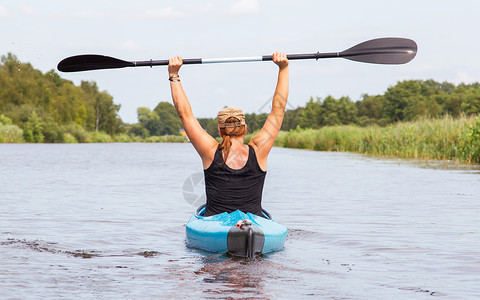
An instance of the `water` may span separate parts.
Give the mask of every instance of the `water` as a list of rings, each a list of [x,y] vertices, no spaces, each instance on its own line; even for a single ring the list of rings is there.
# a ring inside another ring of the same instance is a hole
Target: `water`
[[[201,171],[201,163],[191,144],[146,144],[12,145],[2,144],[0,148],[0,292],[2,299],[81,299],[224,299],[250,298],[255,299],[424,299],[437,296],[446,299],[475,299],[480,293],[480,205],[480,171],[443,168],[408,161],[380,159],[344,153],[330,153],[274,148],[270,156],[263,204],[277,220],[290,230],[284,250],[253,260],[237,259],[185,247],[185,223],[196,208],[183,198],[184,183]],[[198,185],[193,193],[201,193]]]

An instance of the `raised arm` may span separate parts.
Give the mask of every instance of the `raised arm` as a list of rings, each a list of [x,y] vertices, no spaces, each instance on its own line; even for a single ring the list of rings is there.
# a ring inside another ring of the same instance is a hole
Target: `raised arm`
[[[278,65],[279,69],[278,78],[276,87],[272,102],[272,108],[270,113],[262,128],[249,143],[255,150],[260,167],[265,171],[267,167],[267,160],[268,154],[273,146],[276,138],[280,130],[284,115],[285,108],[287,103],[289,88],[289,72],[288,65],[289,63],[285,53],[277,52],[273,54],[273,62]]]
[[[180,118],[184,129],[188,137],[196,150],[202,159],[204,168],[208,167],[213,159],[213,158],[218,142],[203,129],[193,114],[189,101],[184,91],[178,74],[180,69],[183,64],[182,58],[178,56],[169,59],[169,63],[168,68],[172,99],[178,115]]]

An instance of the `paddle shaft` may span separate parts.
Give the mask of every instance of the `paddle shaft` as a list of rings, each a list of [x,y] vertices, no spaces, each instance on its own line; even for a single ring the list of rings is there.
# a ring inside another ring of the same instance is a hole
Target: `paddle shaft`
[[[183,59],[183,64],[204,64],[225,63],[244,62],[272,61],[272,55],[263,55],[265,56],[243,57],[221,58],[213,58],[207,59],[199,58],[187,59]],[[352,52],[344,54],[341,52],[318,53],[295,54],[288,54],[287,57],[290,60],[316,59],[343,57],[343,58],[354,57],[358,55],[365,55],[369,54],[373,55],[378,54],[382,54],[388,51],[382,50],[377,50],[379,49],[369,52],[363,51],[358,53]],[[168,65],[170,61],[166,60],[150,60],[148,61],[132,61],[133,66],[152,66]],[[398,53],[402,53],[406,51],[402,49],[398,49]],[[392,53],[396,51],[389,48],[388,53]]]
[[[205,64],[222,63],[245,62],[272,61],[272,55],[263,55],[265,56],[245,57],[219,58],[204,59],[200,58],[188,59],[183,59],[183,64]],[[320,53],[298,54],[291,54],[287,55],[288,60],[310,59],[331,58],[336,57],[340,57],[340,52],[333,52],[331,53]],[[133,61],[134,66],[151,66],[168,65],[169,61],[167,60],[150,60],[148,61]]]

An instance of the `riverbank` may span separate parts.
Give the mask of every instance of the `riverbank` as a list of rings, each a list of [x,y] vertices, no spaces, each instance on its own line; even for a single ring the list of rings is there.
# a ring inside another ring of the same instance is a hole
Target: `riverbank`
[[[425,159],[450,160],[468,163],[480,163],[480,116],[476,118],[463,116],[458,118],[446,116],[436,119],[422,119],[417,121],[397,123],[384,127],[375,126],[361,127],[352,125],[340,126],[328,126],[317,129],[298,129],[280,132],[275,143],[277,147],[304,149],[319,151],[329,151],[350,152],[390,157]],[[123,134],[112,136],[102,132],[82,132],[82,134],[73,131],[66,133],[64,142],[69,143],[156,142],[184,143],[189,141],[183,136],[167,135],[144,138]],[[24,143],[23,130],[14,125],[0,125],[0,143]],[[256,132],[246,136],[246,143],[250,140]]]
[[[329,126],[318,129],[298,129],[285,132],[280,132],[274,146],[321,151],[332,151],[349,152],[390,157],[425,159],[451,160],[469,163],[480,163],[480,117],[467,117],[453,118],[448,116],[435,119],[424,119],[413,122],[396,123],[386,127],[372,126],[366,127],[350,126]],[[254,134],[250,134],[247,138],[248,141]]]
[[[61,139],[62,143],[133,143],[131,142],[139,143],[143,142],[152,143],[166,142],[169,143],[185,143],[189,141],[184,136],[178,135],[151,136],[146,138],[126,134],[112,135],[100,131],[96,132],[88,132],[84,130],[79,130],[78,128],[74,130],[66,130],[62,135]],[[23,130],[15,125],[4,125],[0,124],[0,143],[26,143]]]

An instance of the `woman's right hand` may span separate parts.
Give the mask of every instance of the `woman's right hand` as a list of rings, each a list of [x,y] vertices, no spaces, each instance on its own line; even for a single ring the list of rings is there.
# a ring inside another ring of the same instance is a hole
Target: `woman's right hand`
[[[169,63],[168,67],[169,77],[171,77],[177,75],[183,63],[182,57],[178,56],[174,56],[169,59]]]
[[[273,62],[278,65],[280,69],[286,68],[288,66],[289,62],[285,53],[276,51],[278,52],[275,52],[272,57]]]

